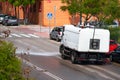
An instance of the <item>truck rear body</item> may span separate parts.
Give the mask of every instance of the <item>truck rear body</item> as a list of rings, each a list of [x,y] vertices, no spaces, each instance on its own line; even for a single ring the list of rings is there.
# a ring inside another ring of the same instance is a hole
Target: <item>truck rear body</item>
[[[62,40],[61,42],[61,46],[63,46],[65,51],[65,53],[61,55],[65,55],[71,57],[72,54],[74,53],[79,61],[79,59],[82,60],[103,60],[105,53],[107,53],[109,50],[109,45],[110,35],[109,30],[102,29],[90,28],[82,28],[76,27],[72,25],[65,25],[65,27]]]

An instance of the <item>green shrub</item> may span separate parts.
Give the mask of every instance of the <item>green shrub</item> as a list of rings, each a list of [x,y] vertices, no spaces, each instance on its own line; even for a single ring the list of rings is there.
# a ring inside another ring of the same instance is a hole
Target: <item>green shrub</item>
[[[116,28],[109,27],[111,28],[106,28],[109,29],[110,33],[110,39],[116,40],[119,44],[120,42],[120,27],[114,27]]]
[[[9,42],[3,41],[0,40],[0,80],[25,80],[22,76],[21,63],[19,59],[17,57],[16,59],[15,53],[16,49],[13,44]]]

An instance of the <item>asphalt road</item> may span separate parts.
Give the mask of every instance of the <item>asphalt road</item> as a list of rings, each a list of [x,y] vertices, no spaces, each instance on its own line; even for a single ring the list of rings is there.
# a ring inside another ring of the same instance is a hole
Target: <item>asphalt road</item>
[[[12,33],[13,34],[15,34],[7,38],[7,40],[13,42],[14,44],[17,48],[17,52],[16,52],[19,57],[23,61],[24,65],[29,66],[31,71],[29,76],[37,80],[120,80],[120,68],[119,64],[115,65],[117,64],[110,63],[102,65],[92,64],[94,63],[84,64],[70,64],[72,63],[68,60],[62,60],[60,56],[59,49],[59,47],[60,43],[55,41],[49,40],[48,38],[44,38],[39,36],[34,37],[36,36],[27,37],[31,35],[28,35],[28,33],[23,33],[25,32],[14,30],[13,28]],[[31,34],[30,32],[29,34]],[[26,35],[28,36],[25,36]]]

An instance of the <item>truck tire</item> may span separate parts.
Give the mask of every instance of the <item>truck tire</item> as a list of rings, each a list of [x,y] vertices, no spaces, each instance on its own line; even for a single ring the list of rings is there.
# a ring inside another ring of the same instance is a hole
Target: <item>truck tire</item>
[[[63,59],[67,59],[67,56],[63,55],[65,54],[64,46],[62,44],[60,47],[61,58]]]
[[[64,46],[62,45],[61,45],[60,44],[59,51],[61,54]]]
[[[78,63],[77,62],[77,56],[75,51],[72,51],[71,58],[71,62],[74,64]]]

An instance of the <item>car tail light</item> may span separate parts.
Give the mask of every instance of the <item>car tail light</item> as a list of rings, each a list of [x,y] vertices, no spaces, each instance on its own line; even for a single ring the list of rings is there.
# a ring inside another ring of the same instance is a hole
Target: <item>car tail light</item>
[[[8,20],[5,21],[8,22]]]

